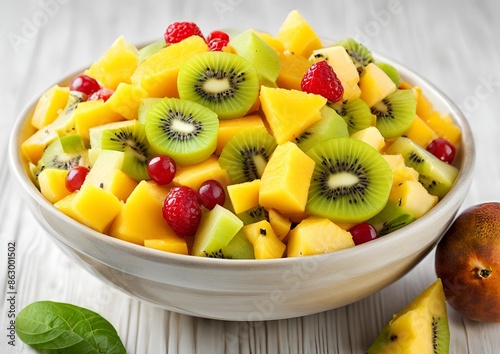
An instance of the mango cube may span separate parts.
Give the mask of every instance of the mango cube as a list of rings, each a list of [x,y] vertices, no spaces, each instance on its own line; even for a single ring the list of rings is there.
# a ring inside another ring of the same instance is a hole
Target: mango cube
[[[355,245],[350,233],[326,218],[312,216],[299,223],[289,234],[288,240],[287,257],[305,256],[326,253],[351,247]]]
[[[380,68],[375,63],[369,63],[364,69],[360,77],[359,85],[361,92],[360,97],[370,108],[381,101],[390,94],[396,91],[397,87],[390,77]]]
[[[259,197],[259,203],[264,207],[273,208],[281,211],[293,213],[304,211],[307,200],[309,188],[315,164],[313,160],[309,157],[293,143],[287,142],[277,147],[271,157],[264,171],[261,179]]]
[[[60,169],[52,168],[44,168],[38,175],[38,180],[40,191],[44,197],[52,203],[56,203],[56,202],[70,194],[70,191],[66,188],[65,181],[68,171]]]
[[[106,102],[112,111],[121,116],[129,120],[136,119],[138,118],[138,110],[142,99],[147,96],[147,92],[141,87],[132,85],[127,83],[120,83],[116,90]]]
[[[31,119],[31,123],[35,128],[40,129],[54,121],[65,107],[69,96],[69,87],[62,87],[58,85],[55,85],[41,96],[36,106]]]
[[[406,180],[392,189],[390,194],[389,199],[395,201],[402,208],[417,219],[427,213],[431,208],[437,204],[439,197],[430,194],[420,182],[412,180]]]
[[[289,51],[285,51],[278,54],[280,62],[280,72],[276,81],[278,87],[288,89],[301,90],[301,82],[304,75],[311,65],[311,62],[306,58],[300,55],[293,53]]]
[[[229,183],[229,177],[226,170],[221,168],[219,164],[216,156],[212,155],[206,160],[194,165],[177,166],[177,170],[172,184],[179,186],[187,186],[193,189],[197,190],[204,181],[211,180],[216,180],[223,186],[227,186]]]
[[[258,205],[259,203],[259,199],[260,179],[256,179],[252,181],[229,185],[227,187],[227,191],[233,207],[236,214],[239,214],[248,210]]]
[[[286,217],[274,209],[269,209],[268,213],[269,215],[269,222],[276,235],[281,241],[285,242],[292,225],[292,223],[289,218]]]
[[[378,151],[380,152],[385,146],[385,139],[377,128],[371,125],[370,127],[360,130],[351,135],[351,139],[352,138],[362,141],[368,144]]]
[[[144,246],[146,247],[173,253],[188,255],[188,247],[186,239],[175,235],[168,235],[164,238],[160,239],[144,239]]]
[[[289,13],[279,29],[276,38],[281,41],[285,49],[302,56],[308,59],[313,50],[322,47],[321,40],[307,21],[303,17],[298,10],[294,10]]]
[[[424,148],[426,148],[430,142],[438,137],[435,131],[422,119],[417,115],[416,115],[410,128],[410,129],[405,132],[404,135],[412,140],[416,143]]]
[[[276,235],[270,224],[267,220],[263,220],[244,226],[242,230],[245,236],[254,247],[254,251],[255,259],[264,259],[281,258],[285,252],[286,246]]]
[[[256,128],[265,128],[263,121],[261,116],[257,114],[253,114],[239,118],[223,120],[219,120],[219,128],[217,142],[217,146],[215,152],[215,154],[219,155],[224,147],[231,138],[237,133],[243,130],[251,129]]]
[[[111,109],[108,103],[101,100],[91,100],[79,103],[74,112],[74,116],[76,132],[86,139],[90,139],[89,128],[95,127],[114,122],[118,122],[124,119],[117,113],[112,110]]]

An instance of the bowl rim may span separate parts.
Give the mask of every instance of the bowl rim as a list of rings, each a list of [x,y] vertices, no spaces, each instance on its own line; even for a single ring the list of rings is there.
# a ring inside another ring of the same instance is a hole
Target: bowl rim
[[[102,242],[112,245],[127,254],[133,254],[137,257],[156,262],[166,262],[184,266],[204,268],[214,266],[222,270],[249,269],[253,270],[266,269],[270,267],[288,267],[302,262],[304,257],[296,257],[261,260],[232,259],[232,260],[182,255],[149,248],[112,237],[94,230],[80,223],[58,210],[54,205],[44,198],[28,176],[26,163],[21,150],[21,134],[29,124],[28,118],[32,112],[38,100],[47,88],[28,101],[18,115],[10,135],[8,146],[8,153],[9,165],[11,172],[29,198],[33,199],[36,203],[38,208],[42,208],[71,226],[76,228],[88,237],[98,242]],[[383,61],[393,66],[400,72],[402,77],[414,86],[419,86],[436,108],[438,110],[449,113],[455,123],[461,128],[461,141],[459,153],[460,160],[459,173],[450,192],[435,205],[428,213],[407,226],[375,240],[351,248],[323,254],[307,256],[312,257],[320,262],[331,258],[333,254],[375,254],[377,249],[383,249],[395,239],[403,238],[409,229],[416,229],[426,223],[443,217],[450,205],[460,205],[466,196],[472,181],[475,162],[475,143],[471,128],[465,116],[449,97],[428,80],[407,67],[388,57],[374,53],[376,61]],[[64,76],[57,84],[63,84],[69,82],[70,78],[86,69],[84,68]],[[63,236],[54,234],[51,229],[50,235],[57,238],[71,248]],[[111,261],[104,259],[98,259],[102,263],[115,268]],[[95,258],[93,254],[88,254],[80,249],[75,249],[91,257]]]

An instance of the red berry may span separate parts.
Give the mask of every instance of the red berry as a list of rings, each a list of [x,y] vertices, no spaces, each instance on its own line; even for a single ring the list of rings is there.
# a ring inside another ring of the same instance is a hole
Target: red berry
[[[212,31],[208,36],[206,41],[209,43],[214,39],[222,39],[228,41],[229,41],[230,38],[228,34],[227,33],[222,31],[216,30],[217,31]]]
[[[370,241],[379,237],[378,233],[372,225],[368,223],[360,223],[350,228],[349,231],[351,234],[355,245],[357,245]]]
[[[80,166],[76,166],[69,170],[65,180],[65,184],[67,189],[71,192],[73,192],[79,190],[84,182],[86,177],[89,172],[89,168],[85,166],[79,165]]]
[[[177,43],[190,36],[197,35],[204,38],[202,33],[199,27],[195,23],[191,22],[174,22],[168,26],[166,30],[164,35],[165,41],[169,44]]]
[[[198,190],[198,198],[201,204],[207,209],[211,210],[218,204],[222,206],[225,202],[225,198],[226,198],[224,189],[218,181],[214,180],[207,180],[201,184]]]
[[[171,158],[167,156],[156,156],[151,159],[148,163],[147,168],[148,173],[151,179],[160,185],[165,185],[170,183],[174,177],[176,172],[176,166],[175,161]]]
[[[222,49],[228,45],[229,41],[220,38],[216,38],[207,43],[211,51],[222,51]]]
[[[97,91],[91,94],[88,98],[88,100],[97,100],[101,99],[105,102],[109,99],[114,92],[114,90],[106,87],[102,87],[104,88],[101,88]]]
[[[306,92],[320,95],[328,99],[329,101],[334,102],[341,100],[344,92],[343,86],[330,65],[326,61],[322,60],[314,64],[307,70],[302,79],[301,84],[301,89]]]
[[[430,142],[426,149],[435,156],[441,160],[447,163],[451,164],[453,161],[455,156],[456,150],[453,144],[452,144],[447,140],[443,138],[437,138]]]
[[[86,94],[87,95],[91,95],[96,92],[101,88],[100,84],[94,79],[87,75],[83,74],[77,76],[72,79],[69,85],[70,90],[74,91],[78,91]]]
[[[177,187],[173,187],[166,196],[162,210],[164,218],[176,234],[183,237],[195,235],[200,222],[202,213],[200,205],[198,201],[196,192],[191,188],[184,186]]]

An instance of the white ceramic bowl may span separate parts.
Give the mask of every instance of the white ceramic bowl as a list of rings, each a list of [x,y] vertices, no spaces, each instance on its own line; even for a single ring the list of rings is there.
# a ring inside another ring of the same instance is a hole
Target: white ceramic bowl
[[[269,320],[296,317],[336,308],[359,300],[381,289],[398,279],[411,269],[433,248],[456,214],[468,191],[472,179],[475,154],[473,137],[465,118],[453,103],[432,85],[408,69],[386,58],[376,57],[390,63],[399,70],[405,80],[414,85],[419,85],[438,111],[449,112],[462,131],[463,142],[456,160],[460,172],[453,188],[428,214],[406,227],[374,241],[345,250],[314,256],[268,260],[227,260],[178,255],[146,248],[101,234],[75,221],[59,211],[43,197],[30,180],[27,165],[20,151],[20,145],[33,131],[29,119],[39,97],[35,97],[20,114],[11,136],[10,145],[10,166],[15,179],[30,208],[47,231],[73,259],[84,266],[94,274],[121,289],[126,293],[162,308],[199,317],[228,320]],[[60,84],[67,84],[73,73],[61,80]]]

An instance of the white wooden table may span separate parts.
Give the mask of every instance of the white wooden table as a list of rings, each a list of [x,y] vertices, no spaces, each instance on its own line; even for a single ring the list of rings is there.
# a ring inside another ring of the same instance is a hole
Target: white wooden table
[[[315,315],[287,320],[251,323],[224,322],[190,317],[157,309],[112,289],[72,263],[57,247],[26,209],[7,168],[6,146],[10,130],[23,105],[66,74],[86,66],[103,53],[116,37],[123,34],[129,42],[140,43],[159,38],[170,21],[193,20],[206,32],[219,28],[256,28],[275,33],[290,10],[298,8],[321,36],[335,40],[350,36],[359,39],[374,51],[387,55],[418,72],[435,84],[461,107],[472,125],[477,147],[476,175],[464,207],[481,202],[500,199],[500,57],[498,34],[500,30],[500,3],[495,0],[402,1],[398,0],[360,1],[289,1],[240,0],[182,1],[122,0],[98,1],[40,0],[19,1],[0,0],[0,166],[0,353],[33,353],[17,338],[15,348],[8,344],[8,313],[6,269],[8,242],[15,242],[17,292],[15,307],[17,311],[32,302],[44,299],[71,303],[97,311],[114,324],[129,353],[363,353],[387,321],[435,279],[432,253],[407,275],[381,291],[365,299],[344,307]],[[462,318],[450,308],[451,353],[500,353],[500,324],[476,323]]]

